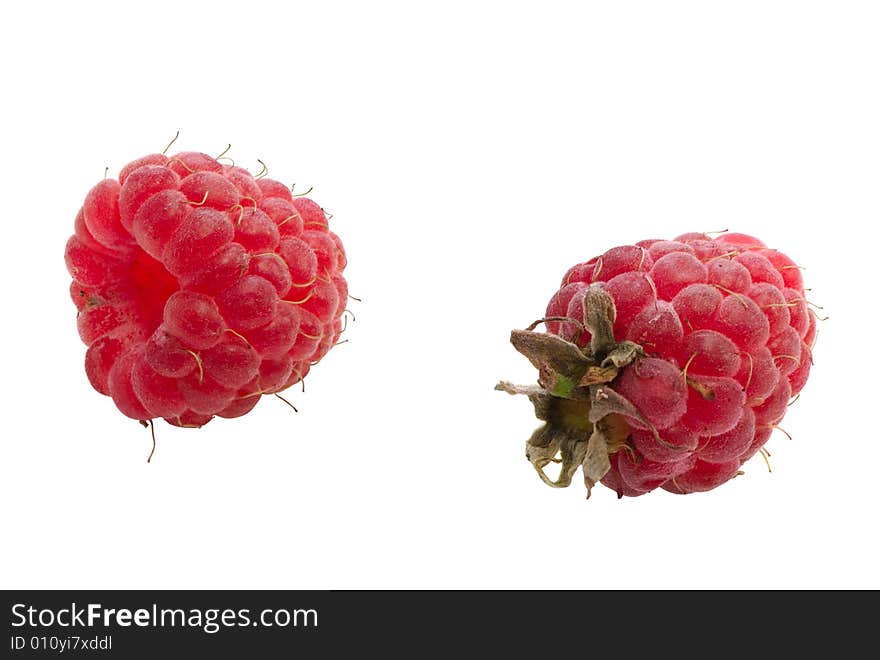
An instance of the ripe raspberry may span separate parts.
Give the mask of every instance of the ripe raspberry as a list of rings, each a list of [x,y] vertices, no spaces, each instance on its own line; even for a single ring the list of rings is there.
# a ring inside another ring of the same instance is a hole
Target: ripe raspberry
[[[599,481],[622,496],[637,496],[658,488],[680,494],[711,490],[739,474],[741,465],[761,449],[786,412],[790,399],[804,387],[810,371],[817,319],[805,302],[801,272],[789,257],[744,234],[724,234],[716,238],[694,232],[670,240],[651,240],[617,248],[569,269],[548,305],[544,319],[511,335],[512,344],[539,370],[538,386],[520,387],[502,381],[495,389],[528,395],[544,425],[527,441],[527,456],[547,485],[566,487],[581,466],[588,491]],[[551,462],[562,463],[559,477],[553,481],[543,470]],[[540,322],[546,323],[547,333],[533,332]]]
[[[106,177],[87,194],[65,251],[66,264],[74,280],[69,291],[78,311],[77,324],[81,338],[89,346],[85,360],[87,378],[98,392],[111,396],[122,413],[139,421],[160,417],[177,426],[202,426],[214,416],[235,417],[249,413],[263,394],[276,393],[300,381],[337,341],[348,294],[343,274],[347,259],[340,240],[329,229],[328,219],[317,203],[302,197],[294,198],[287,186],[267,178],[256,179],[245,169],[224,164],[204,153],[185,152],[169,157],[157,153],[137,159],[122,169],[118,181]]]

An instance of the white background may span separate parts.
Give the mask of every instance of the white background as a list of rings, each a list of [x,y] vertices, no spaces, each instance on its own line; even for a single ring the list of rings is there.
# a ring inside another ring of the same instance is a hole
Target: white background
[[[2,454],[0,458],[0,586],[10,588],[428,588],[879,587],[876,256],[880,207],[880,9],[872,2],[448,2],[438,3],[6,3],[2,10],[3,287]],[[770,439],[772,475],[758,457],[746,466],[746,475],[712,492],[681,497],[659,492],[620,502],[611,490],[552,490],[541,484],[523,455],[523,443],[536,425],[529,403],[492,391],[498,378],[531,383],[533,371],[508,343],[508,332],[539,317],[567,267],[616,245],[691,231],[724,229],[755,234],[804,265],[807,285],[831,319],[821,325],[811,381],[782,424],[794,437]],[[148,466],[149,434],[88,386],[62,254],[77,209],[90,186],[139,155],[161,150],[179,128],[178,148],[218,153],[231,141],[236,161],[256,171],[261,157],[275,178],[316,188],[312,198],[328,209],[349,253],[348,275],[357,319],[347,337],[308,377],[306,394],[292,392],[299,414],[270,397],[243,419],[214,421],[199,431],[157,424],[158,451]]]

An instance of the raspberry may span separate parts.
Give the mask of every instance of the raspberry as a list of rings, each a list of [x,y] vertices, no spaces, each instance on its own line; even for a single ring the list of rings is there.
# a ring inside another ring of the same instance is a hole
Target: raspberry
[[[694,432],[701,437],[711,436],[727,432],[736,424],[745,402],[745,394],[740,384],[732,378],[695,376],[688,376],[687,381],[690,386],[688,393],[687,410],[680,420],[681,426]]]
[[[656,300],[656,292],[653,287],[653,283],[648,274],[643,272],[624,272],[605,282],[605,288],[615,300],[617,314],[614,327],[617,333],[623,332],[633,321],[640,311],[646,307],[647,303]]]
[[[599,482],[623,496],[638,496],[659,488],[678,494],[708,491],[741,474],[741,465],[761,450],[785,414],[792,396],[801,391],[810,373],[817,318],[807,307],[800,270],[789,257],[747,234],[723,234],[716,238],[693,232],[669,240],[649,240],[615,248],[570,268],[547,306],[545,317],[526,329],[511,332],[511,343],[539,370],[537,386],[518,386],[502,381],[495,389],[529,396],[543,424],[527,442],[527,456],[544,482],[555,487],[567,486],[580,466],[588,491]],[[562,463],[559,476],[553,481],[543,469],[552,462]],[[543,321],[546,333],[534,330]]]
[[[713,259],[707,264],[708,272],[708,283],[712,285],[716,285],[720,288],[740,293],[747,293],[750,289],[752,285],[752,280],[751,275],[747,268],[740,263],[727,259]]]
[[[682,289],[691,284],[708,281],[708,268],[695,256],[686,252],[669,252],[656,262],[651,270],[651,276],[661,299],[669,301]]]
[[[635,450],[646,459],[658,462],[676,462],[691,454],[698,444],[699,438],[696,434],[682,427],[678,428],[673,427],[665,430],[661,433],[656,435],[649,431],[641,431],[637,429],[632,429],[630,440]]]
[[[153,154],[134,160],[122,169],[117,180],[106,178],[88,192],[65,250],[65,260],[73,281],[69,291],[78,311],[77,328],[87,348],[85,363],[87,378],[98,392],[110,396],[123,415],[143,421],[161,417],[178,426],[202,426],[215,416],[234,417],[248,413],[264,394],[276,393],[300,381],[337,341],[349,289],[342,274],[346,264],[344,249],[320,206],[308,199],[293,196],[287,186],[268,178],[255,179],[248,171],[195,151],[169,156]]]
[[[679,349],[684,335],[684,330],[678,315],[670,303],[660,300],[656,300],[646,305],[635,317],[630,326],[622,331],[625,338],[631,340],[644,347],[650,352],[665,357],[675,355]]]
[[[750,446],[754,438],[756,426],[755,415],[752,409],[748,407],[740,408],[740,417],[732,429],[721,434],[706,437],[697,452],[701,460],[709,462],[728,462],[737,458]]]
[[[646,271],[650,271],[653,261],[645,248],[637,246],[622,246],[610,250],[599,257],[591,281],[607,281],[622,273]]]
[[[659,240],[654,242],[647,247],[649,254],[655,262],[667,254],[675,252],[683,252],[691,254],[695,254],[695,250],[685,243],[674,241]]]
[[[615,383],[616,391],[628,399],[638,408],[649,423],[645,424],[638,419],[628,419],[630,426],[634,428],[648,428],[665,429],[671,426],[685,414],[688,395],[686,385],[677,367],[669,361],[647,357],[634,363],[631,369],[625,369]]]
[[[772,355],[767,347],[761,347],[751,352],[742,351],[740,368],[735,378],[743,386],[747,400],[759,404],[773,391],[781,376]]]
[[[679,363],[686,365],[688,374],[699,374],[711,376],[733,376],[739,371],[741,361],[739,349],[733,341],[726,336],[713,330],[698,330],[688,334],[683,343],[682,349],[679,354]]]
[[[637,459],[636,454],[625,451],[621,451],[616,454],[618,458],[616,466],[621,480],[632,489],[637,491],[648,492],[660,486],[676,474],[680,474],[689,470],[695,465],[697,458],[691,455],[674,462],[655,462],[645,458]]]

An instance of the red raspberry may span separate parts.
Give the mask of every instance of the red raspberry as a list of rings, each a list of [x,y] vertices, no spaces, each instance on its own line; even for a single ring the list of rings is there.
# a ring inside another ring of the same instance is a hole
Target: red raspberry
[[[804,387],[810,371],[817,318],[806,304],[800,270],[788,256],[745,234],[724,234],[716,238],[692,232],[669,240],[651,240],[617,248],[569,269],[545,311],[546,333],[533,332],[537,324],[511,334],[511,343],[539,369],[538,386],[520,387],[501,382],[496,389],[528,394],[544,424],[527,442],[527,455],[546,484],[565,487],[581,465],[588,490],[599,481],[623,496],[638,496],[660,487],[675,494],[711,490],[739,474],[741,465],[761,449],[785,413],[790,399]],[[562,465],[559,477],[552,481],[542,469],[552,461]]]
[[[121,413],[141,421],[161,417],[174,425],[199,427],[215,416],[236,417],[248,413],[264,394],[276,393],[298,382],[337,343],[348,292],[342,272],[346,264],[345,252],[322,209],[308,198],[294,198],[286,186],[269,178],[256,179],[243,168],[226,165],[203,153],[185,152],[172,157],[153,153],[124,166],[117,181],[106,177],[87,194],[65,252],[66,265],[74,280],[70,292],[78,311],[77,326],[86,345],[86,374],[96,391],[111,396]]]

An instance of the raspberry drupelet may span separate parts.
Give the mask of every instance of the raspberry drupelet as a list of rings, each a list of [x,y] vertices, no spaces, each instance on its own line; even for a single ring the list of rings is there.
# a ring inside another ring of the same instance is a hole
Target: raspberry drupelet
[[[348,294],[343,272],[347,261],[341,241],[329,228],[328,217],[314,201],[292,195],[289,187],[269,178],[254,178],[248,171],[198,152],[184,152],[171,156],[153,153],[124,166],[117,180],[107,177],[90,190],[76,217],[74,231],[66,246],[65,260],[73,281],[69,291],[78,311],[77,327],[86,346],[85,371],[94,389],[111,397],[123,415],[142,421],[160,417],[177,426],[200,427],[215,417],[237,417],[248,413],[264,394],[277,393],[302,380],[308,372],[338,341]]]
[[[611,249],[598,257],[570,268],[547,306],[545,318],[525,330],[514,330],[511,343],[539,369],[538,386],[519,387],[502,381],[495,389],[528,395],[544,425],[527,441],[527,456],[544,481],[554,487],[568,486],[580,466],[588,491],[599,481],[622,496],[638,496],[659,488],[681,494],[711,490],[741,473],[740,466],[759,452],[782,419],[790,400],[804,387],[810,372],[817,319],[806,303],[800,269],[788,256],[747,235],[728,232],[715,238],[691,232],[671,240],[650,240]],[[551,462],[562,463],[559,477],[552,481],[543,470]],[[533,331],[539,322],[546,323],[547,333]]]

